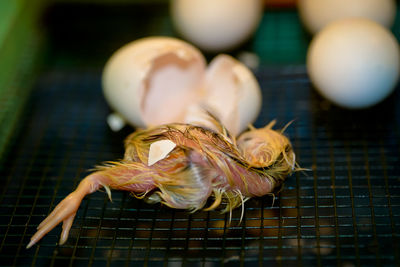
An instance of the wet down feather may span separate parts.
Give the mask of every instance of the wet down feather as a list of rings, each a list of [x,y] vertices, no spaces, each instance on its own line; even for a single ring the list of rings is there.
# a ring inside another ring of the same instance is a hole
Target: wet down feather
[[[188,124],[170,124],[143,130],[138,130],[128,136],[125,142],[125,154],[123,160],[116,162],[108,162],[102,166],[97,167],[95,171],[81,181],[76,190],[71,193],[62,201],[56,207],[38,227],[27,248],[31,247],[62,221],[63,227],[60,239],[60,245],[66,241],[76,213],[83,198],[104,186],[111,200],[111,189],[123,190],[128,191],[138,198],[143,198],[148,202],[155,203],[160,202],[172,208],[187,209],[191,211],[204,210],[213,210],[223,205],[222,212],[231,212],[235,207],[243,206],[245,201],[252,197],[257,197],[272,193],[283,184],[284,180],[296,169],[295,156],[289,139],[283,134],[283,130],[273,130],[274,121],[263,128],[257,129],[252,127],[237,138],[231,136],[222,125],[215,122],[215,130]],[[208,207],[204,207],[211,196],[213,201]]]

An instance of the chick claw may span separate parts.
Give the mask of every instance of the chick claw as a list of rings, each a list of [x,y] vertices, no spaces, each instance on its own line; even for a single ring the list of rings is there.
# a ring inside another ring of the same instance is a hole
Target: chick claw
[[[96,190],[98,186],[94,183],[90,176],[89,176],[81,182],[76,190],[68,195],[65,199],[61,201],[51,213],[41,222],[37,228],[37,232],[32,236],[30,241],[26,248],[28,249],[36,243],[45,235],[60,223],[63,222],[62,231],[59,244],[64,244],[67,239],[74,219],[77,211],[83,199],[87,194],[91,193]]]
[[[64,244],[67,239],[73,220],[81,202],[80,196],[73,192],[57,205],[57,207],[48,216],[37,228],[37,232],[32,236],[27,248],[29,248],[39,241],[39,240],[56,226],[63,221],[63,228],[60,240],[60,244]]]

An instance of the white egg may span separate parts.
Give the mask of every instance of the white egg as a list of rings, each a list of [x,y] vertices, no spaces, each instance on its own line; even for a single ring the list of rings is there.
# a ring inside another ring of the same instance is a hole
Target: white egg
[[[237,135],[247,128],[257,117],[261,108],[261,92],[257,81],[252,72],[240,62],[228,55],[220,55],[211,61],[210,65],[207,69],[205,59],[198,49],[178,39],[166,37],[149,37],[129,43],[114,53],[106,64],[103,74],[103,89],[105,97],[112,109],[120,115],[114,117],[122,118],[135,127],[147,127],[169,123],[183,122],[211,126],[203,121],[209,111],[218,118],[222,123],[233,135]]]
[[[249,38],[257,28],[261,19],[263,10],[263,4],[261,0],[171,0],[171,14],[175,28],[186,39],[205,51],[219,52],[229,50],[237,47]]]
[[[311,33],[314,34],[321,30],[325,26],[329,23],[335,20],[352,17],[359,17],[373,20],[382,25],[389,28],[393,25],[396,13],[396,4],[395,0],[298,0],[298,9],[302,22]]]
[[[312,82],[318,91],[325,97],[338,105],[349,108],[363,108],[371,106],[386,98],[394,89],[399,79],[400,63],[399,45],[393,34],[381,25],[370,20],[354,18],[335,21],[327,26],[315,36],[310,45],[307,56],[307,71]]]

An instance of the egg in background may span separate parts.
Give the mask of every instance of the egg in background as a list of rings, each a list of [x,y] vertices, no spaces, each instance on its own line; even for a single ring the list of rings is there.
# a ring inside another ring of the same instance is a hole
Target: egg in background
[[[312,35],[318,32],[331,22],[340,19],[352,17],[358,17],[372,20],[380,24],[385,27],[389,28],[393,25],[396,14],[396,4],[395,0],[298,0],[298,11],[303,24]]]
[[[171,15],[175,29],[188,41],[204,51],[211,52],[221,52],[231,50],[239,46],[251,37],[257,28],[261,19],[263,11],[263,0],[171,0],[170,5]]]
[[[335,21],[329,24],[314,37],[309,47],[307,55],[307,71],[311,81],[317,90],[326,98],[338,105],[347,108],[366,108],[374,105],[386,98],[394,89],[398,82],[400,69],[400,55],[398,41],[389,30],[376,22],[367,19],[357,18],[350,18]]]

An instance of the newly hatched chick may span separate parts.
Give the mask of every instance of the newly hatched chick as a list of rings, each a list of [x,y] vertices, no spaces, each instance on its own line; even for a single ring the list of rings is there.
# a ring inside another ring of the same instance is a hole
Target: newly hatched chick
[[[256,196],[262,196],[273,192],[295,168],[295,156],[289,140],[279,131],[272,130],[273,122],[261,129],[251,129],[239,136],[237,140],[229,135],[224,127],[216,122],[216,131],[188,124],[172,124],[160,126],[145,130],[139,130],[128,136],[125,142],[126,153],[123,160],[119,162],[110,162],[82,180],[76,190],[71,193],[61,202],[56,207],[38,227],[27,248],[31,247],[58,224],[63,223],[60,244],[65,243],[77,211],[82,200],[86,195],[94,192],[103,186],[111,197],[110,188],[132,192],[137,197],[146,197],[149,201],[162,203],[172,208],[183,209],[194,211],[204,208],[207,200],[211,195],[215,200],[206,210],[213,210],[223,203],[226,205],[222,212],[227,212],[243,204],[248,198]]]

